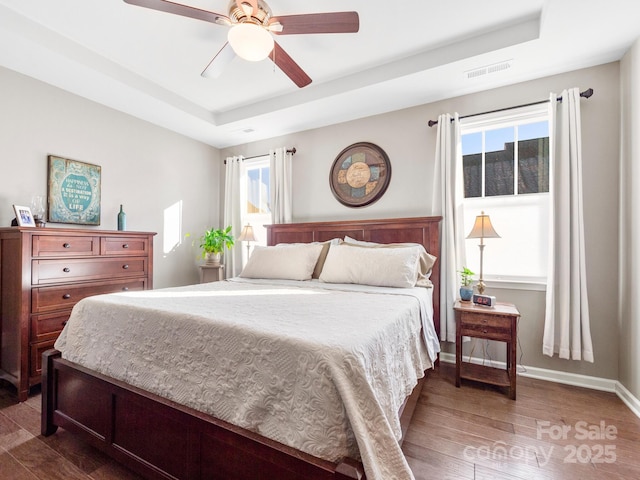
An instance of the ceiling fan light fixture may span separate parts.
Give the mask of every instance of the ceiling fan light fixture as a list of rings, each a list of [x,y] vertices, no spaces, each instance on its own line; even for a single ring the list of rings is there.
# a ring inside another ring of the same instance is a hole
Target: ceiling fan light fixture
[[[268,57],[274,46],[274,41],[272,36],[264,27],[251,23],[240,23],[232,26],[228,33],[228,41],[236,54],[243,59],[250,61],[260,61]]]

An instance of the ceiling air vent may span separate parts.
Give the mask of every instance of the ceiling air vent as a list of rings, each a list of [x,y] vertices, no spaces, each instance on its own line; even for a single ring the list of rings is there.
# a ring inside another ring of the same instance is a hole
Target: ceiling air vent
[[[465,72],[466,79],[472,79],[483,76],[488,74],[497,73],[502,71],[507,70],[512,67],[512,60],[507,60],[494,64],[481,67],[471,70]]]

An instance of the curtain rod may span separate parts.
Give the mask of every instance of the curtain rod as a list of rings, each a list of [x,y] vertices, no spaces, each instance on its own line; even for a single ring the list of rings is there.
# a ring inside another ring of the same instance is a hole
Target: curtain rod
[[[545,100],[519,105],[483,112],[471,114],[459,117],[459,119],[467,118],[481,115],[500,112],[518,108],[526,107],[539,104],[548,103],[549,99]],[[589,98],[593,95],[594,91],[592,88],[588,88],[588,89],[580,93],[580,97]],[[438,120],[428,120],[428,126],[432,127],[437,124],[438,124]],[[562,96],[558,96],[556,100],[560,102],[562,101]]]
[[[269,154],[268,152],[267,154],[257,155],[252,156],[248,157],[243,157],[242,160],[248,160],[257,158],[270,155]],[[293,154],[294,156],[297,151],[295,147],[291,148],[293,149],[287,149],[286,152],[287,153]],[[226,166],[226,160],[225,158],[224,163]]]

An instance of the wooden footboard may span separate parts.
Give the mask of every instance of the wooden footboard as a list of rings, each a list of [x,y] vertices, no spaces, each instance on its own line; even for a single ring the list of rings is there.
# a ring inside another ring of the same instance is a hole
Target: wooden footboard
[[[58,351],[50,349],[43,357],[42,408],[42,436],[52,435],[60,427],[80,435],[89,443],[146,478],[153,479],[218,479],[231,480],[262,479],[297,480],[333,479],[340,480],[365,478],[362,464],[351,459],[335,464],[304,453],[256,434],[97,373],[62,359]]]

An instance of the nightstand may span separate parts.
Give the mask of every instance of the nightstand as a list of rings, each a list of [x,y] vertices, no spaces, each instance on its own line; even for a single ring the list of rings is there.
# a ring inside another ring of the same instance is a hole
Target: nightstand
[[[506,303],[498,303],[493,307],[478,306],[470,302],[457,301],[454,305],[456,320],[456,387],[460,387],[461,378],[468,379],[499,386],[509,386],[509,398],[516,400],[517,336],[517,325],[520,314],[515,305]],[[507,350],[506,370],[462,361],[462,336],[505,342]]]
[[[199,265],[200,271],[200,283],[206,283],[211,282],[220,281],[224,279],[224,265],[205,265]]]

